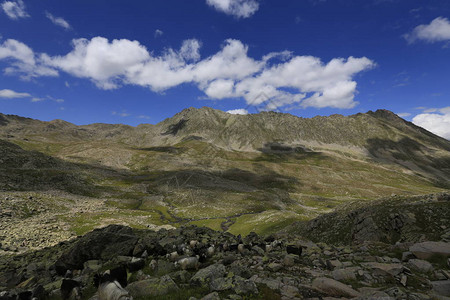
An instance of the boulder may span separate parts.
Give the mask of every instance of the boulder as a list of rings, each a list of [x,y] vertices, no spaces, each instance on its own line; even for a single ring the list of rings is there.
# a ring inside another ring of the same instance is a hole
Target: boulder
[[[288,244],[286,247],[286,252],[289,254],[294,254],[296,255],[301,256],[303,250],[301,246],[296,244]]]
[[[450,257],[450,243],[442,242],[432,242],[428,241],[428,242],[417,243],[413,245],[409,248],[410,253],[411,252],[418,258],[427,260],[436,255],[448,257]]]
[[[450,280],[445,280],[443,281],[432,281],[431,283],[434,294],[435,293],[438,295],[449,297],[450,297]]]
[[[126,288],[132,296],[136,298],[139,297],[158,296],[162,296],[166,295],[170,292],[179,290],[179,289],[175,282],[167,275],[160,278],[154,278],[141,281],[134,282],[129,284],[127,288]]]
[[[61,288],[60,288],[63,299],[68,299],[73,291],[75,289],[79,288],[81,284],[80,283],[80,282],[70,279],[63,279],[62,281]]]
[[[268,267],[268,269],[272,272],[276,272],[280,271],[283,267],[284,266],[278,263],[269,263],[267,267]]]
[[[357,271],[356,268],[352,267],[354,268],[335,269],[337,270],[332,271],[332,278],[338,281],[342,281],[355,280],[357,279],[356,276],[355,272]]]
[[[311,286],[320,292],[330,296],[339,297],[358,297],[362,295],[359,292],[348,286],[336,280],[324,277],[316,278],[313,282]]]
[[[130,262],[127,263],[127,267],[130,272],[135,272],[142,269],[145,265],[145,261],[143,258],[139,258],[133,257]]]
[[[219,300],[221,299],[218,293],[217,292],[213,292],[209,294],[200,299],[201,300]]]
[[[430,263],[424,260],[418,259],[410,259],[408,262],[408,267],[413,270],[423,273],[428,273],[434,270],[433,266]]]
[[[252,281],[243,278],[239,276],[235,276],[234,278],[233,276],[233,290],[236,294],[241,295],[257,294],[258,290],[256,284]]]
[[[342,267],[343,264],[338,260],[327,260],[326,263],[327,267],[331,270],[335,270],[333,269],[338,268]]]
[[[222,277],[226,274],[226,270],[224,265],[220,264],[214,264],[200,270],[191,278],[190,283],[193,285],[203,286],[207,286],[210,282],[218,278]]]
[[[372,269],[381,275],[388,274],[394,276],[398,275],[399,274],[403,271],[403,265],[401,264],[392,264],[384,263],[370,262],[368,263],[363,263],[362,265],[371,269]]]
[[[95,230],[78,239],[74,246],[62,254],[55,264],[56,271],[61,275],[64,275],[67,270],[74,269],[82,269],[85,261],[101,259],[107,261],[119,255],[127,256],[132,254],[133,250],[138,239],[134,234],[132,229],[129,227],[118,225],[110,225],[104,228]]]
[[[220,277],[211,281],[209,287],[211,291],[223,291],[232,289],[233,285],[233,279],[230,277]]]

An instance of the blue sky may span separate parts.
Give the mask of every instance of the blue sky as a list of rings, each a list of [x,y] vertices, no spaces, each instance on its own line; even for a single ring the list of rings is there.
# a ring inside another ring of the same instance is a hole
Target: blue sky
[[[140,123],[156,123],[186,108],[207,106],[236,113],[254,112],[262,108],[275,109],[304,117],[335,114],[347,115],[381,108],[388,109],[446,138],[450,138],[450,1],[398,0],[181,0],[141,1],[97,0],[63,1],[57,0],[35,1],[8,0],[0,2],[0,112],[25,116],[43,120],[62,119],[78,124],[100,122],[136,125]]]

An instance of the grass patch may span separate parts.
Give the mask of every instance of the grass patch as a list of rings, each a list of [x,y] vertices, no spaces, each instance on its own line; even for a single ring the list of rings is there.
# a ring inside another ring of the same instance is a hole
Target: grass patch
[[[208,220],[205,220],[193,221],[188,224],[195,225],[201,227],[207,227],[217,231],[221,231],[222,230],[221,225],[222,222],[226,221],[226,219],[206,219]]]
[[[270,210],[258,214],[252,215],[245,215],[237,218],[235,223],[229,228],[228,232],[235,234],[247,235],[251,232],[255,232],[260,235],[267,235],[276,232],[294,222],[301,220],[301,216],[298,215],[290,211],[278,211]]]

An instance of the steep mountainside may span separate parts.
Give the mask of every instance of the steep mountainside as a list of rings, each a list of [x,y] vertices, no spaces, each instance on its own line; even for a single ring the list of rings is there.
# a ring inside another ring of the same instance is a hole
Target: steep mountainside
[[[155,147],[182,146],[183,142],[190,141],[202,142],[227,151],[239,151],[273,153],[324,151],[374,159],[380,162],[396,164],[428,177],[443,180],[450,178],[450,142],[400,118],[391,112],[384,110],[349,116],[336,115],[306,119],[287,114],[270,112],[246,115],[233,115],[206,107],[199,109],[189,108],[155,125],[144,124],[136,127],[124,125],[96,124],[77,126],[61,120],[45,122],[8,115],[0,115],[0,136],[10,140],[25,139],[30,142],[84,142],[107,141],[133,147]],[[121,167],[126,166],[128,159]]]

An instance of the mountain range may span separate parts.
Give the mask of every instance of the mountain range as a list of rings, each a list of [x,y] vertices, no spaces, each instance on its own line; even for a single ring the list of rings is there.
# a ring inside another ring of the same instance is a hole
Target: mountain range
[[[3,244],[16,245],[20,236],[30,232],[17,232],[13,228],[29,228],[42,229],[42,219],[50,218],[60,227],[50,230],[44,230],[51,240],[57,241],[68,237],[51,235],[60,229],[73,235],[82,234],[96,227],[117,223],[138,227],[177,227],[183,224],[199,225],[236,234],[247,234],[252,231],[263,234],[276,232],[295,222],[307,221],[351,203],[370,205],[372,200],[395,195],[410,196],[443,192],[450,188],[450,142],[409,122],[386,110],[371,111],[350,116],[334,115],[307,119],[284,113],[268,112],[244,115],[236,115],[204,107],[199,109],[189,108],[155,125],[143,124],[136,127],[120,124],[94,124],[78,126],[61,120],[47,122],[11,115],[0,114],[0,190],[4,199],[17,199],[13,201],[2,200],[3,212],[8,211],[17,216],[14,222],[0,228]],[[38,248],[43,245],[31,237],[29,248]],[[16,233],[9,236],[8,229]]]

